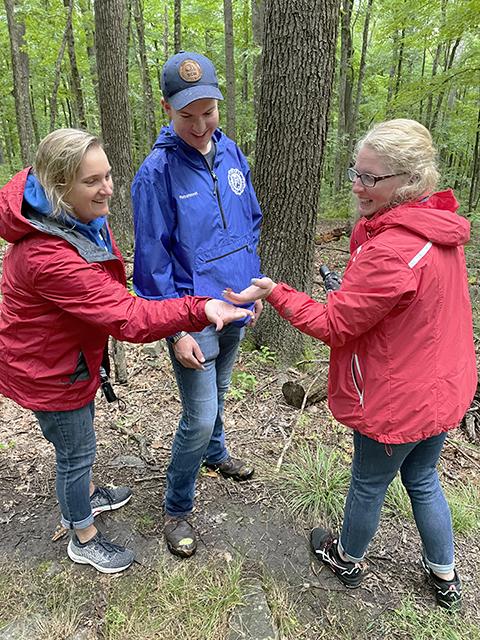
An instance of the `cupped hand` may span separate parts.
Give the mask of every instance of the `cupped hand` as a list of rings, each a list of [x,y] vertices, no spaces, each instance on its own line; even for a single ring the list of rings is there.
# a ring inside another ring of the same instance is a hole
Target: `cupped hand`
[[[194,338],[191,335],[187,334],[180,338],[176,343],[172,345],[175,357],[180,364],[186,368],[199,369],[203,369],[203,364],[205,359],[200,347]]]
[[[226,302],[215,299],[207,300],[205,307],[205,312],[209,321],[216,326],[216,330],[220,331],[225,324],[248,317],[253,317],[253,312],[247,309],[238,308]]]
[[[226,299],[235,304],[245,304],[266,298],[271,294],[276,285],[270,278],[264,277],[262,278],[255,278],[251,279],[252,285],[237,293],[232,290],[233,289],[228,288],[224,290],[223,294]]]

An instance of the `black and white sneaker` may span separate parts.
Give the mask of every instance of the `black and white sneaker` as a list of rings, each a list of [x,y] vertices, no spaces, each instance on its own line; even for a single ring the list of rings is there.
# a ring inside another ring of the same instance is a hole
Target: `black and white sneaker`
[[[316,557],[329,567],[344,585],[349,588],[357,588],[360,584],[364,575],[364,566],[360,563],[355,563],[342,560],[338,552],[338,539],[334,537],[331,532],[322,528],[314,528],[311,533],[310,537],[311,547]]]
[[[94,493],[90,496],[90,500],[92,511],[94,517],[102,512],[115,510],[125,505],[132,498],[132,491],[126,487],[121,486],[119,487],[106,488],[104,487],[96,487]]]
[[[102,573],[115,573],[120,572],[128,568],[134,561],[134,552],[110,541],[97,531],[96,535],[86,543],[81,543],[74,532],[67,548],[67,553],[72,561],[81,564],[90,564]]]
[[[454,570],[454,580],[444,580],[437,576],[427,564],[425,556],[423,552],[421,558],[423,568],[428,579],[434,588],[437,604],[441,607],[451,612],[454,612],[460,610],[462,603],[462,588],[460,579],[456,570]]]

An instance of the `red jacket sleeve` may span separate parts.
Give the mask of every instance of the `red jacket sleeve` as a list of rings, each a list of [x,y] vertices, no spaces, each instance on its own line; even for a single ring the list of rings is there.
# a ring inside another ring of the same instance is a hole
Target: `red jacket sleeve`
[[[33,283],[38,293],[72,316],[72,322],[76,318],[102,330],[120,340],[132,342],[149,342],[166,337],[180,330],[191,331],[199,331],[209,324],[205,311],[206,298],[187,296],[183,298],[160,301],[149,301],[131,295],[123,284],[114,279],[105,266],[98,263],[90,264],[84,261],[75,251],[61,250],[52,243],[50,255],[46,255],[44,246],[41,255],[33,255],[29,261]]]
[[[340,346],[366,332],[378,323],[397,305],[401,303],[407,304],[413,299],[417,287],[414,274],[402,258],[390,249],[378,246],[360,253],[355,259],[350,261],[339,290],[328,294],[327,303],[323,304],[313,300],[308,296],[280,282],[267,299],[283,318],[301,331],[321,340],[331,346]]]

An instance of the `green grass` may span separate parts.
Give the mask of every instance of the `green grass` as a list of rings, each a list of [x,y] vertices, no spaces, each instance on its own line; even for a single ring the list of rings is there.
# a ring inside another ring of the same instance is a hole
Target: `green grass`
[[[64,640],[83,630],[94,628],[103,640],[184,640],[217,640],[224,638],[233,608],[242,604],[244,583],[241,563],[208,559],[202,567],[192,563],[159,563],[155,569],[131,570],[118,576],[103,576],[92,570],[83,571],[70,563],[59,565],[60,574],[49,576],[50,562],[32,567],[7,558],[0,560],[0,630],[9,624],[19,624],[15,637],[20,637],[21,628],[26,637],[38,640]]]
[[[480,640],[480,628],[460,614],[450,614],[437,608],[425,611],[415,602],[413,595],[405,598],[397,609],[382,619],[381,624],[381,637],[389,638],[395,640],[399,638],[411,640]],[[378,625],[372,624],[371,630]]]
[[[446,496],[450,506],[451,511],[453,528],[456,533],[467,535],[472,535],[480,530],[480,488],[471,484],[459,483],[458,484],[449,486],[446,490]]]
[[[480,530],[480,488],[474,485],[460,482],[454,485],[444,482],[445,494],[451,510],[453,529],[455,533],[465,535],[472,535]],[[403,519],[414,519],[409,498],[398,474],[388,489],[385,500],[384,509],[385,514],[392,517],[399,517]]]
[[[278,475],[278,483],[287,505],[293,514],[302,516],[310,522],[322,522],[331,526],[338,526],[342,519],[344,503],[349,481],[350,471],[346,463],[338,452],[334,450],[330,450],[319,445],[313,446],[302,444],[292,452],[284,463]]]

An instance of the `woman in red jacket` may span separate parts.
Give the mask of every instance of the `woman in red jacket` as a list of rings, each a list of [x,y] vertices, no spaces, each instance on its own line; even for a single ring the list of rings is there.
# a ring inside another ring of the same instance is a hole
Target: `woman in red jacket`
[[[95,455],[94,398],[108,367],[106,353],[108,336],[132,342],[149,342],[168,336],[180,330],[199,331],[212,322],[220,329],[225,324],[249,314],[222,301],[191,297],[156,302],[136,298],[128,293],[123,262],[107,223],[112,186],[111,167],[99,140],[86,132],[73,129],[61,129],[49,134],[39,145],[33,170],[25,169],[14,177],[0,192],[0,236],[11,243],[4,258],[1,289],[3,298],[0,308],[0,393],[34,411],[44,435],[55,447],[57,465],[56,488],[64,526],[73,530],[67,551],[72,561],[92,565],[101,572],[112,573],[126,569],[134,560],[133,552],[106,539],[95,527],[94,518],[99,512],[120,508],[131,498],[131,491],[124,486],[111,489],[95,486],[90,479]]]
[[[449,609],[460,607],[461,586],[454,562],[453,535],[449,508],[439,482],[436,467],[448,430],[456,428],[472,401],[477,379],[470,304],[463,246],[469,239],[469,222],[455,213],[458,205],[451,191],[433,193],[437,182],[436,153],[429,132],[416,121],[400,119],[378,124],[358,143],[354,166],[347,171],[360,217],[352,233],[351,256],[339,289],[328,294],[327,304],[321,304],[288,286],[263,277],[239,294],[225,293],[231,301],[241,303],[266,297],[279,313],[298,329],[330,345],[329,405],[336,419],[354,429],[354,453],[351,483],[346,502],[343,525],[338,539],[319,527],[311,533],[311,545],[316,556],[329,566],[347,587],[358,587],[364,574],[364,555],[377,528],[386,490],[398,472],[409,495],[421,539],[423,565],[434,586],[438,603]]]

